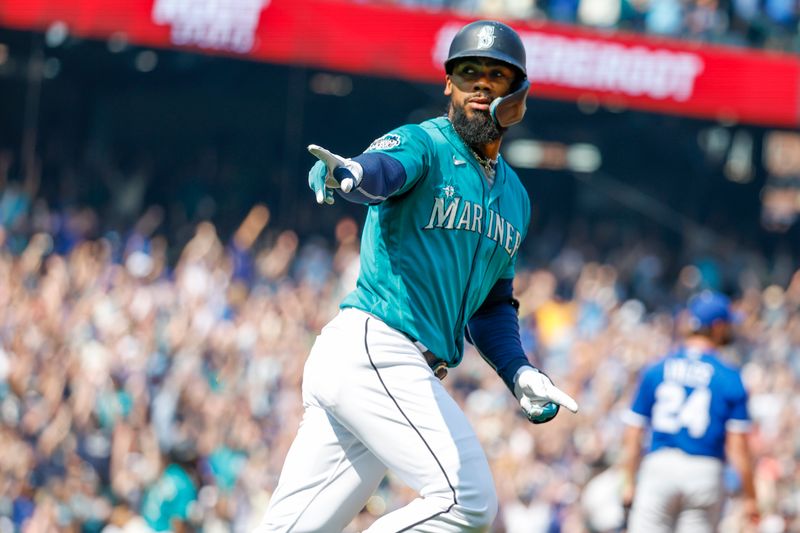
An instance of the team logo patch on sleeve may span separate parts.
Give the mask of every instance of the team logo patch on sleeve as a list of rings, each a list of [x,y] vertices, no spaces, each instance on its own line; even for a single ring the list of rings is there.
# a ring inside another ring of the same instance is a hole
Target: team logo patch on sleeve
[[[401,140],[399,136],[395,134],[387,134],[373,141],[365,151],[386,150],[390,150],[400,145],[401,144]]]

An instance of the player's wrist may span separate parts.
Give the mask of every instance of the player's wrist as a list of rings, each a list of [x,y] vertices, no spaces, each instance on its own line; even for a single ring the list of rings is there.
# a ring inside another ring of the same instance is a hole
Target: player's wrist
[[[635,477],[636,476],[625,470],[622,471],[621,478],[621,485],[624,491],[632,491],[635,487]]]
[[[348,159],[345,166],[350,172],[353,176],[356,187],[362,181],[364,172],[362,165],[358,162],[352,159]]]
[[[745,497],[742,502],[743,512],[744,516],[751,522],[758,522],[760,517],[760,513],[757,500],[753,497]]]
[[[529,365],[522,365],[515,373],[512,381],[513,385],[513,391],[516,398],[520,401],[524,393],[523,389],[520,384],[520,378],[522,374],[531,370],[536,370],[535,368]]]
[[[518,385],[520,376],[525,372],[533,370],[533,371],[540,372],[537,368],[531,365],[527,364],[519,367],[515,373],[512,381],[517,387]]]
[[[332,173],[335,181],[331,183],[331,187],[340,189],[342,193],[348,193],[358,187],[362,180],[363,174],[363,167],[357,162],[347,158],[342,165],[334,169]]]

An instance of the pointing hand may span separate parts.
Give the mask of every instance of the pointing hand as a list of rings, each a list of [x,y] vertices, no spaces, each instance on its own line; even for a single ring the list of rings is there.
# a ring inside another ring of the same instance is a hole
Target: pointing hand
[[[360,164],[350,159],[343,158],[317,145],[312,144],[307,147],[310,153],[319,159],[309,173],[309,187],[315,192],[317,204],[334,204],[333,189],[340,189],[346,194],[359,185],[363,175],[363,170]]]
[[[519,371],[515,380],[515,395],[528,419],[534,423],[543,423],[552,420],[559,411],[559,406],[563,406],[574,413],[578,412],[578,403],[567,394],[556,387],[548,377],[533,367],[526,367]]]

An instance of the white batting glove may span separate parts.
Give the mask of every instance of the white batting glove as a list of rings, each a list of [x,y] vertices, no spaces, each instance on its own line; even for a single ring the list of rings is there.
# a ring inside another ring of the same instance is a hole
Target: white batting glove
[[[533,367],[527,366],[522,368],[517,372],[514,382],[514,392],[524,413],[533,423],[542,423],[553,419],[558,412],[559,406],[563,406],[574,413],[578,412],[578,403],[567,394],[556,387],[548,377]]]
[[[341,189],[344,193],[348,193],[360,184],[363,176],[363,169],[359,163],[337,155],[317,145],[312,144],[307,147],[309,152],[320,160],[309,172],[309,186],[315,193],[317,203],[334,203],[332,189]]]

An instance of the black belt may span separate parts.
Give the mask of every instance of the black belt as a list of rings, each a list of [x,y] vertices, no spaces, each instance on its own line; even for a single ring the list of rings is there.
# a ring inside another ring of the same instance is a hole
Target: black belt
[[[431,351],[428,350],[423,352],[423,356],[436,377],[441,381],[447,376],[448,372],[448,368],[446,363],[442,360],[437,358]]]
[[[420,351],[434,374],[439,380],[443,380],[447,376],[448,370],[447,363],[444,361],[438,358],[423,344],[409,335],[404,333]]]

